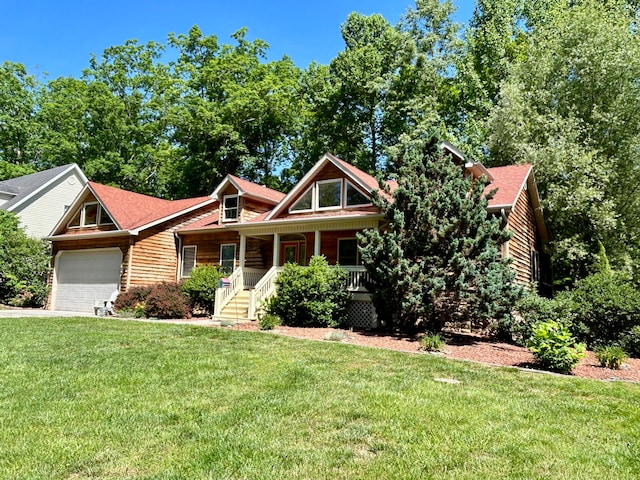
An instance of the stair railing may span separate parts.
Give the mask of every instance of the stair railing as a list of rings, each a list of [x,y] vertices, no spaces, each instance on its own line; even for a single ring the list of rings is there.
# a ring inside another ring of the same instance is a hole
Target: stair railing
[[[283,267],[272,266],[267,272],[256,284],[254,288],[250,292],[248,314],[248,319],[255,320],[257,317],[257,311],[261,302],[274,294],[276,290],[275,280],[283,269]]]
[[[228,278],[230,285],[226,287],[217,288],[215,294],[214,313],[214,317],[219,316],[223,309],[229,302],[244,286],[243,269],[238,267]]]

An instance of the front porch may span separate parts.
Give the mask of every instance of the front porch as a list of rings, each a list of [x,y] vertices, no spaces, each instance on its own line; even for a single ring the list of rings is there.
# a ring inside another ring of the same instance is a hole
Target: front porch
[[[229,282],[223,287],[217,289],[215,300],[215,309],[212,319],[223,322],[256,321],[258,317],[262,302],[276,293],[276,279],[284,267],[280,266],[273,266],[269,270],[238,267],[228,278]],[[351,327],[366,328],[374,328],[378,326],[374,308],[371,302],[369,293],[365,286],[367,275],[365,268],[361,266],[340,266],[349,273],[344,288],[352,294],[352,301],[349,312],[349,322]]]

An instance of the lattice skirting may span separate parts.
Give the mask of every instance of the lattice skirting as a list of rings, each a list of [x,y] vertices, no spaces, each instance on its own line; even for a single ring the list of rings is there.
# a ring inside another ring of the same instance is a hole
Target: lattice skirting
[[[374,306],[373,305],[368,294],[353,294],[352,301],[350,305],[348,314],[349,326],[356,328],[378,328],[378,321]]]

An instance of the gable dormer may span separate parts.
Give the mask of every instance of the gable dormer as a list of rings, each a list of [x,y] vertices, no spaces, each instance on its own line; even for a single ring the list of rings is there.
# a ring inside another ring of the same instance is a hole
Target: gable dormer
[[[277,191],[240,178],[233,175],[227,175],[210,196],[219,202],[220,208],[219,221],[223,224],[241,223],[249,220],[272,209],[276,205],[286,196]]]
[[[104,227],[115,227],[115,223],[104,206],[92,194],[88,194],[82,203],[75,207],[75,211],[66,225],[68,230]]]

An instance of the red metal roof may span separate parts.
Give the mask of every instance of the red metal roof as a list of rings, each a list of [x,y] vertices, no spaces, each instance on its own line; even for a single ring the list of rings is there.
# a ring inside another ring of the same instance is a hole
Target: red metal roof
[[[116,224],[123,230],[133,230],[156,221],[166,218],[200,204],[211,202],[211,198],[207,196],[180,200],[167,200],[136,193],[88,181],[88,185],[98,199],[107,210]]]

